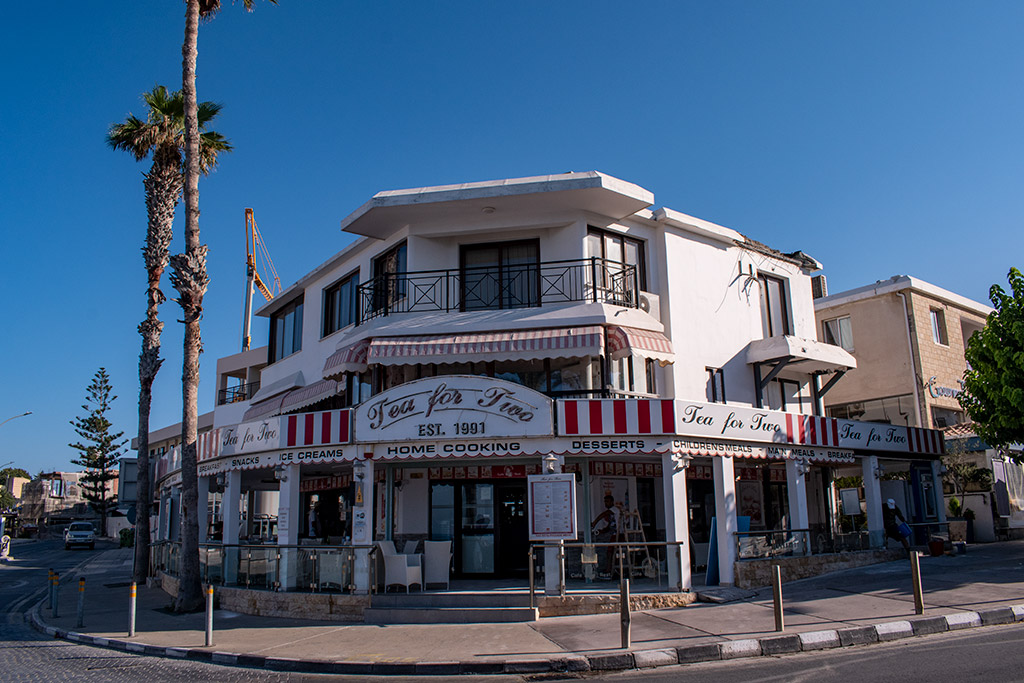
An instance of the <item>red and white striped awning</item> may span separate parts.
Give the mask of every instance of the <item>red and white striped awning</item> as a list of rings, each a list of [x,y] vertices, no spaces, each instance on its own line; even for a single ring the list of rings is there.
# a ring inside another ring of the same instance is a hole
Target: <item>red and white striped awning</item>
[[[674,355],[672,345],[663,333],[635,328],[616,326],[609,326],[608,331],[608,352],[611,360],[617,360],[633,355],[654,360],[663,366],[674,362]]]
[[[632,435],[675,434],[675,401],[671,399],[644,399],[628,400],[606,399],[586,399],[582,400],[559,400],[556,409],[561,434],[569,436],[580,435]]]
[[[375,338],[369,346],[368,364],[399,365],[419,363],[443,363],[528,360],[550,358],[574,358],[601,355],[604,347],[604,332],[600,325],[578,327],[495,332],[491,333],[471,333]]]
[[[330,397],[338,393],[338,382],[332,379],[325,379],[303,387],[294,389],[286,394],[281,405],[281,413],[290,412],[313,404]]]
[[[342,444],[349,443],[351,438],[351,409],[341,409],[337,410],[298,414],[281,418],[283,434],[282,444],[289,449],[298,446],[312,446],[328,444]]]
[[[350,345],[339,349],[326,360],[322,375],[326,378],[334,378],[346,373],[359,373],[365,371],[367,367],[367,357],[371,342],[370,338],[365,338]]]

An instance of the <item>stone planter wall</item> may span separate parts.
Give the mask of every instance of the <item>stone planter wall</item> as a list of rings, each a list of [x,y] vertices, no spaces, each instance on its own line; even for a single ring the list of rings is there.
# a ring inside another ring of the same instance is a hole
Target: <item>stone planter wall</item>
[[[757,588],[771,585],[772,577],[772,566],[776,564],[781,566],[782,580],[786,582],[850,568],[907,558],[904,549],[880,549],[795,557],[785,557],[744,561],[735,563],[735,586],[742,588]]]

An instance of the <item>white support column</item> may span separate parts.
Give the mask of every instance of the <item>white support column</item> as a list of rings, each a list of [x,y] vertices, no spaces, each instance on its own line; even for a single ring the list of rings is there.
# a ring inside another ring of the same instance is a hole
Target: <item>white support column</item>
[[[717,548],[719,565],[719,581],[721,585],[734,585],[734,566],[736,559],[737,538],[735,534],[738,529],[737,520],[737,505],[735,489],[735,475],[733,458],[724,456],[713,456],[713,466],[715,490]]]
[[[560,577],[564,582],[565,576],[565,566],[560,560],[559,548],[544,548],[544,589],[546,595],[560,595]],[[564,462],[564,456],[557,456],[549,455],[542,459],[542,472],[552,474],[561,473]]]
[[[280,471],[274,470],[279,480],[278,532],[278,546],[294,546],[298,544],[298,533],[303,520],[301,512],[299,487],[300,477],[300,466],[296,463],[283,466]],[[298,551],[294,548],[282,548],[279,552],[281,557],[279,567],[280,575],[278,579],[282,588],[286,590],[295,589],[298,585]]]
[[[224,546],[236,546],[239,542],[241,484],[241,471],[234,470],[225,473],[225,489],[222,497],[223,539]],[[237,547],[226,547],[224,554],[224,564],[223,569],[225,582],[228,586],[236,584],[238,579],[238,570],[239,552]]]
[[[206,543],[208,540],[209,518],[209,494],[213,480],[213,476],[199,476],[198,482],[197,519],[198,527],[199,543]]]
[[[807,529],[809,524],[806,477],[808,466],[805,461],[798,459],[786,459],[787,492],[790,522],[790,529]],[[802,554],[808,554],[810,549],[809,534],[802,531],[799,535],[794,536],[795,541],[802,550]]]
[[[665,514],[665,533],[667,542],[680,542],[684,544],[676,548],[670,546],[665,549],[668,568],[668,585],[670,589],[677,585],[680,590],[689,591],[692,586],[689,535],[689,507],[686,474],[690,458],[678,459],[670,453],[662,454],[662,472]]]
[[[369,458],[352,463],[356,490],[353,508],[352,544],[358,546],[368,546],[373,544],[374,516],[373,508],[374,462]],[[355,557],[354,580],[357,593],[368,593],[370,589],[371,572],[369,563],[370,555],[368,549],[356,550]]]
[[[879,465],[877,456],[862,456],[862,475],[865,493],[869,540],[870,547],[875,548],[883,547],[885,543],[885,535],[882,508]]]
[[[943,523],[947,522],[946,506],[943,492],[942,477],[942,464],[940,460],[934,460],[931,464],[932,475],[933,479],[933,492],[937,509],[939,523]]]

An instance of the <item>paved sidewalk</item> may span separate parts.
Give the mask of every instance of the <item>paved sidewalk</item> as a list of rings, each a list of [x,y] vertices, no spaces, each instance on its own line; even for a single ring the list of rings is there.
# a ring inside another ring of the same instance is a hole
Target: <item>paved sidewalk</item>
[[[775,633],[771,589],[762,589],[749,599],[723,604],[699,603],[686,607],[632,613],[632,649],[620,650],[619,614],[547,618],[531,623],[496,624],[370,625],[247,616],[222,610],[215,611],[214,647],[204,648],[205,614],[175,615],[166,610],[171,598],[158,589],[139,588],[136,638],[126,638],[131,549],[102,552],[79,571],[86,579],[84,627],[76,628],[77,581],[62,580],[58,617],[53,617],[48,606],[39,605],[31,614],[36,625],[58,637],[150,654],[282,670],[362,674],[530,673],[557,670],[623,669],[864,644],[988,624],[1024,621],[1024,541],[971,546],[966,555],[921,558],[926,610],[922,616],[915,615],[908,560],[879,564],[784,584],[785,633]]]

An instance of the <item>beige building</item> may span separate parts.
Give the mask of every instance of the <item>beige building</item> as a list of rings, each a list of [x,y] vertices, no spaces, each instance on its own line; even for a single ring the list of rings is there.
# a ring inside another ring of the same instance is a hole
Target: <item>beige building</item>
[[[937,429],[962,422],[965,418],[957,399],[966,365],[964,354],[967,339],[984,326],[990,307],[910,276],[895,276],[888,280],[816,299],[815,308],[819,340],[843,347],[857,359],[857,368],[850,371],[825,395],[826,413],[833,417]]]

